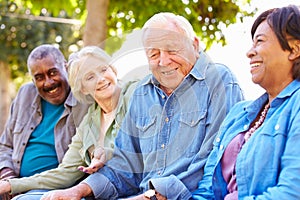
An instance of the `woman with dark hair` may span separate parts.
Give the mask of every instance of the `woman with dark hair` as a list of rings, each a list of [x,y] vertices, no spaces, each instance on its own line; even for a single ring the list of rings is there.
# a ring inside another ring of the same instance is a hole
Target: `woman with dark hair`
[[[250,60],[250,71],[252,75],[252,81],[266,90],[265,94],[253,101],[244,101],[236,104],[231,110],[225,119],[214,142],[214,147],[207,161],[204,171],[204,175],[193,195],[193,199],[224,199],[228,200],[239,199],[300,199],[300,97],[300,14],[299,7],[292,5],[286,7],[271,9],[264,12],[255,20],[251,31],[253,42],[251,49],[247,52],[247,56]]]

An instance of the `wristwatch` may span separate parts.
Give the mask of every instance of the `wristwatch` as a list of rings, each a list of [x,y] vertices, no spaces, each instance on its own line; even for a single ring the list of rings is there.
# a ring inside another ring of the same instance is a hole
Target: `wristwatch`
[[[150,199],[151,200],[157,200],[157,198],[155,194],[155,190],[151,189],[149,190],[144,193],[144,196]]]

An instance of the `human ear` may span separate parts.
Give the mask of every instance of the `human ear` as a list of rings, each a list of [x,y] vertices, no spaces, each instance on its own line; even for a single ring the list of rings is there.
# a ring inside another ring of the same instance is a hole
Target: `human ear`
[[[294,60],[300,57],[300,40],[293,40],[290,45],[291,49],[291,52],[288,57],[290,61],[291,60]]]
[[[199,40],[195,35],[193,42],[193,46],[196,52],[199,53]]]
[[[89,94],[87,90],[83,87],[81,87],[81,90],[80,90],[82,94],[87,95]]]

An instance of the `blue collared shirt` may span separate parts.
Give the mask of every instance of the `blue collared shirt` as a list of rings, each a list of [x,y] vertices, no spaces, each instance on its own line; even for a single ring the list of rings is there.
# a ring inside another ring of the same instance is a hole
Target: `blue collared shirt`
[[[187,199],[191,197],[191,191],[197,188],[197,183],[201,179],[205,162],[212,147],[212,143],[220,125],[230,108],[237,102],[243,99],[243,95],[235,77],[226,66],[212,63],[205,53],[201,52],[200,57],[192,70],[169,97],[159,87],[157,80],[151,75],[142,80],[133,95],[131,105],[115,141],[115,148],[114,157],[98,172],[89,176],[85,181],[92,189],[96,198],[107,199],[114,199],[118,197],[134,195],[144,192],[151,187],[155,188],[158,192],[170,199]]]
[[[294,80],[272,101],[264,122],[261,127],[255,131],[247,143],[245,143],[237,158],[236,165],[236,177],[239,199],[243,199],[247,200],[254,199],[300,199],[300,126],[300,81]],[[232,109],[224,121],[220,129],[220,135],[214,140],[214,148],[208,159],[204,173],[203,180],[199,182],[199,187],[193,194],[194,199],[223,199],[227,192],[227,185],[223,178],[221,168],[220,161],[227,146],[234,137],[241,132],[248,130],[249,126],[256,116],[264,104],[268,99],[268,94],[266,93],[254,101],[247,101],[239,103]]]

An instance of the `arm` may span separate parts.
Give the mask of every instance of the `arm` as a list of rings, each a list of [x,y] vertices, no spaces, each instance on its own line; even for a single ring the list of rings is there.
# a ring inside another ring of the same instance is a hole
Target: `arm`
[[[1,175],[3,174],[2,170],[5,168],[9,168],[10,169],[15,173],[14,170],[12,158],[13,146],[13,134],[12,132],[14,124],[13,115],[13,114],[15,102],[14,100],[10,108],[10,115],[6,123],[3,133],[1,134],[0,141],[0,165]],[[16,176],[15,174],[13,175]]]
[[[12,188],[12,193],[18,193],[34,189],[53,189],[64,188],[72,186],[75,182],[85,175],[81,171],[77,170],[77,167],[85,164],[80,155],[79,152],[82,147],[82,141],[81,137],[78,133],[72,138],[72,142],[69,146],[69,148],[65,155],[61,164],[57,168],[49,170],[33,176],[29,177],[25,177],[17,179],[13,179],[9,180]]]
[[[83,183],[80,183],[80,184],[64,190],[56,190],[45,193],[41,198],[41,200],[53,200],[57,199],[66,200],[79,200],[83,197],[91,196],[92,190],[91,192],[91,188],[87,185]]]

